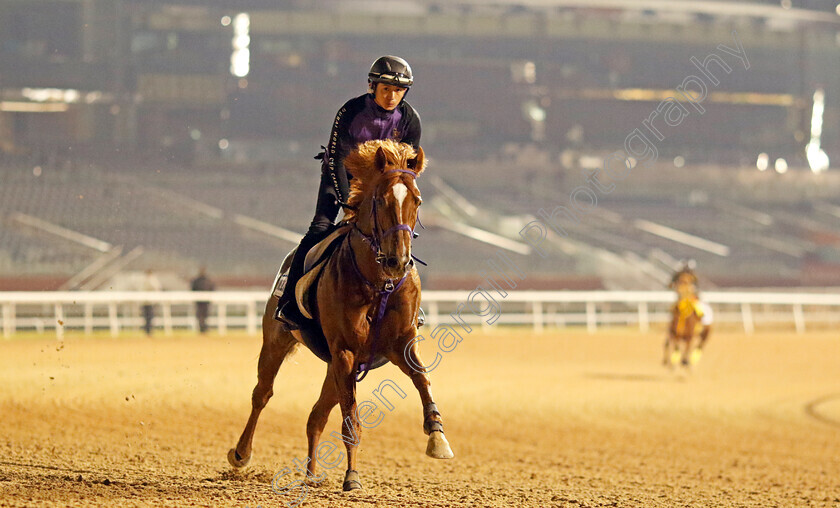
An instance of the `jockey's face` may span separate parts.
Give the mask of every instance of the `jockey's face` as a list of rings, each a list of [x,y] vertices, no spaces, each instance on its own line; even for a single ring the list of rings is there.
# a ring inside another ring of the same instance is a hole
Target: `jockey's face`
[[[375,102],[382,108],[390,111],[395,109],[401,102],[407,90],[407,88],[390,85],[382,83],[375,83],[374,98]]]

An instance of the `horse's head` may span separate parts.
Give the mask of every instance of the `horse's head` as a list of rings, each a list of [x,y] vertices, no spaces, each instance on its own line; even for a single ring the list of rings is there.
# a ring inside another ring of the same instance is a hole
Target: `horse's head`
[[[353,221],[377,253],[376,258],[387,276],[393,278],[401,277],[405,272],[411,259],[411,245],[417,220],[418,208],[422,202],[420,191],[415,182],[416,178],[425,168],[425,159],[422,147],[415,150],[409,145],[389,140],[373,140],[363,144],[345,158],[345,167],[354,176],[349,205],[356,207],[355,211],[348,214],[348,220]]]
[[[696,295],[697,290],[696,285],[696,276],[691,272],[683,272],[678,275],[674,285],[674,288],[681,299],[688,298]]]

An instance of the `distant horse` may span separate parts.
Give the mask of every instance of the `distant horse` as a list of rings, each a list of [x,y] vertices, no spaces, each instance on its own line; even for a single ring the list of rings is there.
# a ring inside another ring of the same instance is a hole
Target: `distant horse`
[[[317,291],[311,310],[314,324],[329,349],[318,355],[329,362],[319,398],[310,413],[306,428],[308,441],[307,482],[316,482],[316,465],[319,440],[334,405],[340,405],[343,422],[342,429],[347,452],[347,468],[343,484],[344,491],[362,488],[356,469],[356,452],[360,439],[360,418],[356,403],[356,384],[370,369],[389,361],[399,367],[412,381],[419,393],[424,411],[424,431],[429,436],[426,454],[435,458],[451,458],[453,454],[443,432],[442,418],[432,398],[429,379],[419,355],[416,338],[420,296],[420,281],[411,256],[411,247],[421,196],[415,180],[425,168],[424,150],[390,140],[366,142],[345,158],[345,166],[353,177],[346,218],[348,231],[325,264],[316,283]],[[273,316],[278,296],[272,296],[267,303],[263,319],[263,343],[258,364],[258,382],[253,391],[251,415],[237,444],[227,455],[233,467],[244,467],[250,459],[253,435],[259,415],[273,393],[273,383],[281,363],[301,343],[307,343],[306,330],[287,332]]]
[[[679,363],[686,367],[696,364],[701,359],[703,347],[708,339],[711,328],[712,316],[711,309],[697,298],[696,277],[692,272],[684,272],[677,275],[672,286],[678,294],[678,300],[671,308],[671,319],[664,347],[663,365],[674,367]],[[699,322],[702,326],[698,343],[694,345],[694,331]]]

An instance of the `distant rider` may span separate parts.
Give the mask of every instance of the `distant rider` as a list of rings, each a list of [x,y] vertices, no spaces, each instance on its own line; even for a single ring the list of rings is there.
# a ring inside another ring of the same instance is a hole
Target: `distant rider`
[[[699,295],[698,282],[698,278],[694,270],[696,263],[692,260],[683,262],[682,268],[673,274],[669,287],[677,292],[679,300],[676,305],[681,314],[691,310],[695,311],[700,320],[702,327],[700,334],[700,341],[698,345],[698,349],[702,350],[709,336],[713,322],[713,311],[710,305],[700,300]],[[680,303],[683,306],[690,305],[691,309],[680,308]]]

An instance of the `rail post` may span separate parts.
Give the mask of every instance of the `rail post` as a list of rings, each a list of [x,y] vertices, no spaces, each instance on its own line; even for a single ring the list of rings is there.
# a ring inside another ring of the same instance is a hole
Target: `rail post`
[[[257,333],[256,302],[252,300],[247,303],[246,310],[246,330],[248,335],[256,335]]]
[[[534,331],[537,333],[542,333],[544,329],[543,308],[542,301],[536,300],[532,302],[533,321]]]
[[[648,306],[647,302],[640,302],[638,306],[638,312],[639,328],[641,333],[648,333],[649,329],[649,313]]]
[[[595,303],[594,301],[587,301],[586,306],[586,315],[587,329],[588,333],[593,334],[597,331],[597,317]]]
[[[799,334],[805,333],[805,322],[802,304],[797,303],[793,305],[793,315],[796,332]]]
[[[741,303],[741,312],[744,330],[747,335],[751,335],[754,331],[754,323],[751,309],[751,305],[748,303]]]

